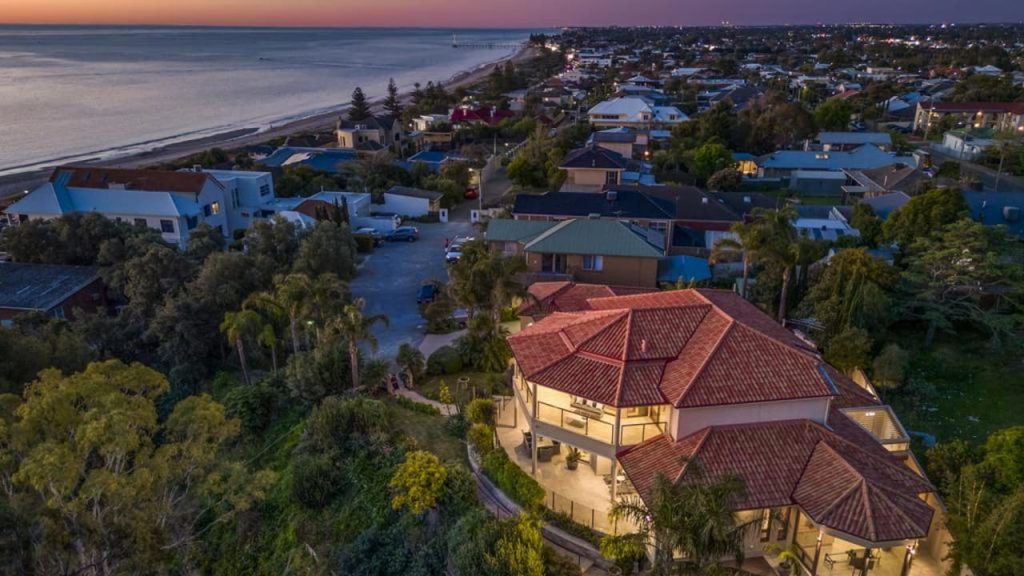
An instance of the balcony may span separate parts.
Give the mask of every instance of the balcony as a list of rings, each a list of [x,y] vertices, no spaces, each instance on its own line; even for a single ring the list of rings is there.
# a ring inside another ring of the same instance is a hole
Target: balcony
[[[889,406],[870,406],[872,407],[854,408],[842,410],[847,416],[877,439],[886,449],[892,452],[901,452],[909,449],[909,436]]]
[[[614,430],[616,417],[615,408],[605,406],[546,387],[537,386],[537,415],[532,414],[533,400],[533,387],[522,378],[517,376],[514,380],[516,393],[522,402],[528,415],[533,416],[535,421],[552,425],[569,432],[589,438],[610,446],[615,444]],[[620,409],[619,417],[619,431],[618,446],[623,447],[638,444],[664,433],[667,428],[668,406],[655,405]]]

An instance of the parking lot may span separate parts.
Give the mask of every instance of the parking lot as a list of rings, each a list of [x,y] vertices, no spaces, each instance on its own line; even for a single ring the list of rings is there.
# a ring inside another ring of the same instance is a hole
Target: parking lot
[[[445,239],[473,234],[473,228],[467,219],[444,224],[429,224],[405,223],[418,228],[421,234],[417,242],[386,242],[365,258],[351,287],[353,297],[363,297],[367,303],[364,315],[384,314],[389,318],[389,326],[376,325],[374,331],[379,343],[378,357],[393,359],[400,345],[405,342],[418,346],[424,336],[424,323],[416,303],[416,295],[419,287],[424,281],[433,280],[447,281],[447,270],[444,258]]]

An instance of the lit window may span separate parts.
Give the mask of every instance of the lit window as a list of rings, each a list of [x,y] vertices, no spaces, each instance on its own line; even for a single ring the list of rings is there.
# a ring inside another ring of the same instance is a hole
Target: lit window
[[[219,202],[214,202],[209,205],[210,207],[210,212],[212,215],[216,215],[220,214],[221,210],[221,207]]]

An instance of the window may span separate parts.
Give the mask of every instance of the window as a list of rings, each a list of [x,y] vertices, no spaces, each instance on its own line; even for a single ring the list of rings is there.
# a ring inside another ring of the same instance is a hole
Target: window
[[[166,219],[161,219],[160,222],[161,231],[168,234],[172,234],[175,232],[174,221]]]
[[[590,271],[603,271],[603,256],[597,255],[583,255],[583,270]]]
[[[204,216],[208,217],[212,214],[211,207],[209,204],[203,206],[203,210]]]
[[[233,207],[238,208],[236,207],[240,206],[239,193],[237,188],[236,188],[232,190],[232,203]]]
[[[135,218],[133,223],[137,226],[147,226],[147,222],[146,219],[142,218]]]
[[[186,223],[188,230],[195,229],[198,224],[198,217],[193,215],[186,218]]]
[[[612,171],[606,171],[606,184],[613,185],[618,184],[618,172]]]
[[[762,516],[759,523],[759,533],[761,542],[765,542],[770,541],[772,515],[772,511],[770,508],[762,509]]]
[[[259,190],[260,196],[265,196],[269,194],[270,194],[270,185],[268,184],[263,184],[265,185],[261,185]]]
[[[562,274],[566,272],[566,259],[565,255],[559,254],[543,254],[541,272],[558,273]]]
[[[203,207],[204,215],[208,217],[212,215],[220,214],[221,210],[220,202],[214,202]]]

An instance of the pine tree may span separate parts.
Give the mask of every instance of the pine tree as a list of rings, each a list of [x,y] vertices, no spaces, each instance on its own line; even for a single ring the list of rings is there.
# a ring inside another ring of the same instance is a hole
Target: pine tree
[[[398,97],[398,90],[393,78],[390,78],[387,90],[387,96],[384,102],[384,107],[393,118],[400,118],[402,114],[402,107]]]
[[[356,121],[364,120],[372,116],[371,115],[369,104],[365,95],[360,87],[356,87],[352,94],[351,104],[348,113],[349,120]]]

